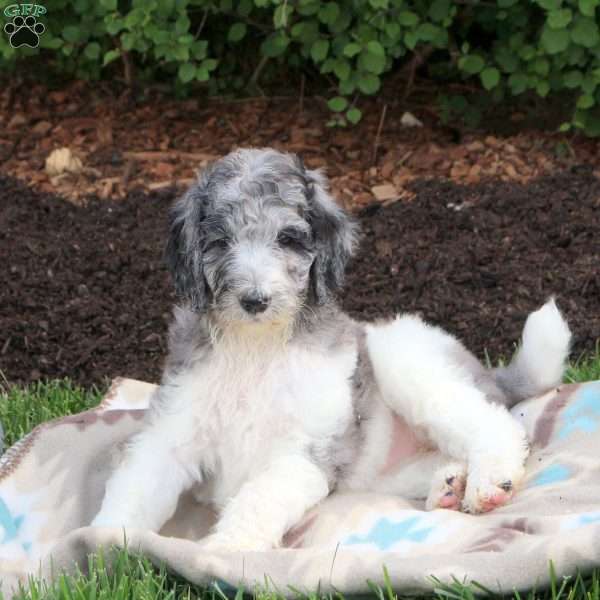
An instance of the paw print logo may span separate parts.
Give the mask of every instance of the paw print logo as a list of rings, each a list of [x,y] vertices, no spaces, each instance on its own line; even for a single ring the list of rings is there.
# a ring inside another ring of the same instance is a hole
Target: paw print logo
[[[34,16],[30,15],[25,18],[21,16],[15,16],[11,22],[5,24],[4,29],[5,33],[9,35],[9,39],[10,43],[13,48],[18,48],[22,46],[27,46],[31,48],[36,48],[39,44],[39,36],[44,33],[45,27],[42,23],[38,22]]]

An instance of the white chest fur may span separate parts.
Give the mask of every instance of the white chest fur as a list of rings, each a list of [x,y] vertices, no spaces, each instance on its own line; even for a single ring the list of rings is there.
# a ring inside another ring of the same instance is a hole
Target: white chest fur
[[[272,340],[263,345],[256,339],[254,345],[217,346],[212,354],[193,369],[180,376],[167,388],[168,398],[163,398],[160,427],[178,436],[175,452],[181,464],[198,466],[194,477],[205,481],[203,496],[219,505],[236,492],[245,481],[257,474],[274,458],[284,453],[306,454],[325,447],[333,437],[341,434],[353,417],[350,379],[355,367],[356,353],[348,348],[337,352],[301,349],[291,343],[273,347]]]

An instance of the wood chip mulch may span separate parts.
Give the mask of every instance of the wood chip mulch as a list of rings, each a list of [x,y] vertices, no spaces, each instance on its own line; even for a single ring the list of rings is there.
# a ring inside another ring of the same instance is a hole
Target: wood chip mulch
[[[343,307],[358,319],[388,317],[399,311],[417,311],[461,337],[481,358],[486,350],[493,359],[511,354],[527,314],[554,293],[576,336],[572,355],[593,351],[600,338],[600,240],[600,182],[589,169],[571,169],[558,175],[546,176],[526,185],[511,181],[496,181],[467,186],[433,179],[416,183],[410,190],[415,200],[386,206],[375,202],[356,211],[363,231],[362,249],[348,270],[348,284],[342,297]],[[0,279],[0,370],[11,383],[67,376],[87,386],[119,375],[157,382],[166,351],[166,329],[175,297],[161,257],[167,230],[166,214],[173,197],[171,188],[147,193],[137,191],[117,200],[91,199],[84,208],[55,195],[35,192],[17,180],[0,176],[0,253],[4,263]]]
[[[238,146],[271,146],[301,154],[310,167],[326,167],[337,197],[349,208],[357,210],[375,201],[387,204],[414,198],[410,183],[421,178],[445,178],[456,183],[476,184],[489,179],[525,183],[537,177],[585,162],[600,170],[597,142],[531,131],[506,137],[472,133],[461,135],[433,123],[430,107],[412,109],[424,127],[405,127],[405,110],[374,99],[364,106],[364,120],[356,127],[345,129],[327,127],[331,114],[322,98],[191,99],[177,100],[151,92],[145,100],[132,101],[128,96],[118,96],[104,84],[75,83],[53,92],[38,84],[19,94],[7,86],[0,94],[0,173],[21,179],[36,190],[58,194],[80,204],[88,197],[122,198],[135,189],[150,191],[188,185],[203,166]],[[67,160],[58,171],[52,167],[52,152],[68,150]]]

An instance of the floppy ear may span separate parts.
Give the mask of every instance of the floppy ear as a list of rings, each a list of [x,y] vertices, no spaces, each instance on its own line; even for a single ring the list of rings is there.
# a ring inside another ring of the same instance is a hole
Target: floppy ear
[[[335,294],[343,285],[345,270],[347,263],[353,254],[357,244],[358,228],[356,224],[342,208],[338,206],[327,190],[327,181],[324,175],[318,170],[306,170],[307,198],[309,207],[308,214],[308,219],[312,227],[316,248],[316,257],[311,268],[311,286],[316,304],[323,304]]]
[[[173,279],[176,291],[179,296],[188,300],[193,310],[199,312],[205,310],[209,301],[209,290],[203,272],[203,242],[201,228],[201,223],[204,218],[204,208],[207,200],[203,183],[199,182],[191,187],[172,207],[169,213],[170,230],[165,252],[166,263]]]

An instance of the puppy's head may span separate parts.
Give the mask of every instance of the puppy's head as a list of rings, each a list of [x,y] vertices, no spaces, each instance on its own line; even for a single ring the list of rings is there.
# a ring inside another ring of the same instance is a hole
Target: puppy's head
[[[246,149],[233,152],[212,165],[174,206],[170,214],[170,232],[166,252],[167,261],[178,293],[198,312],[209,310],[222,326],[237,323],[290,323],[304,304],[324,304],[342,285],[345,267],[356,245],[356,226],[328,194],[325,177],[317,171],[307,170],[297,156],[268,149]]]

